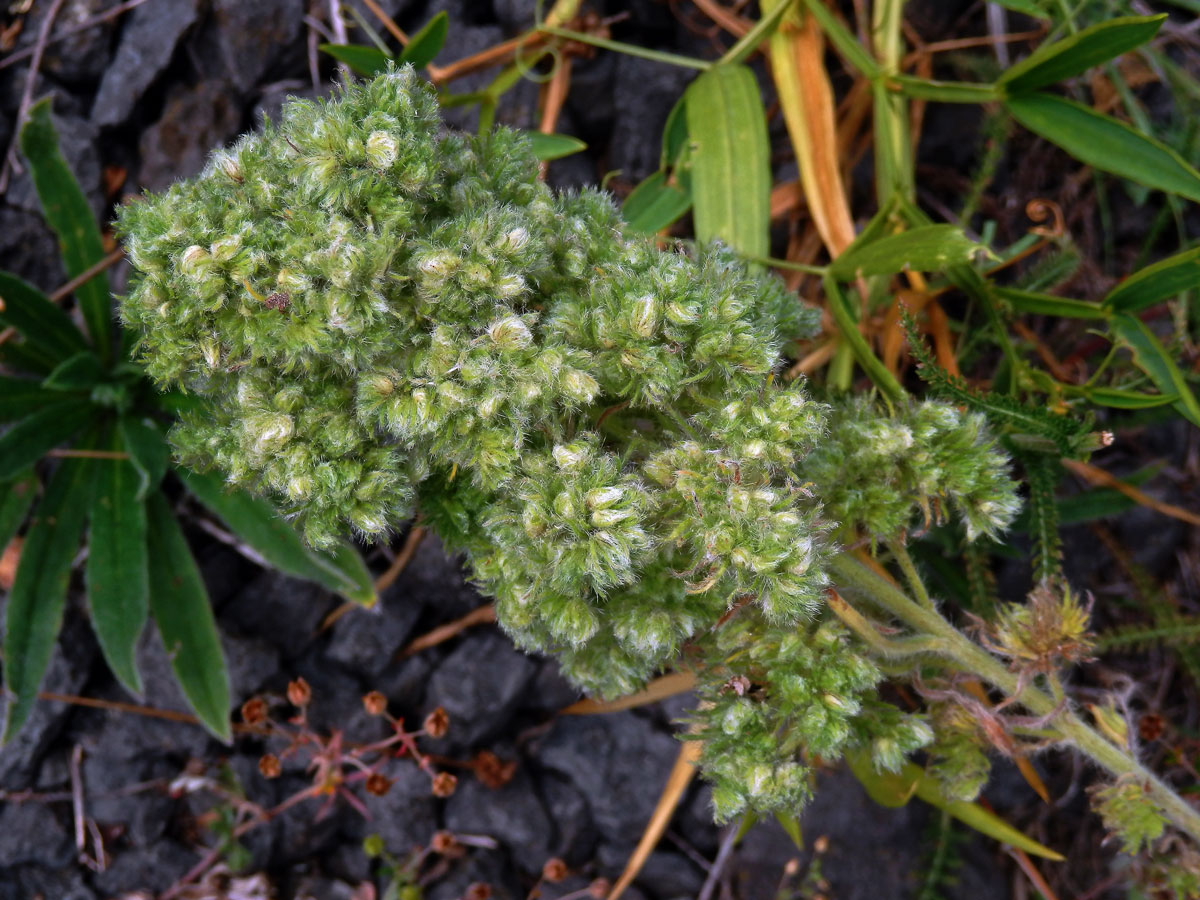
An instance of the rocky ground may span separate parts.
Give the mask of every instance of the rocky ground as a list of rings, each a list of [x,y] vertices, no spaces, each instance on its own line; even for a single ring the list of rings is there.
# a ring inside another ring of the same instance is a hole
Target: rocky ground
[[[435,541],[427,538],[375,612],[355,610],[321,629],[338,600],[318,588],[261,570],[195,526],[190,533],[218,613],[237,702],[263,695],[279,717],[287,715],[286,685],[299,676],[311,684],[313,732],[360,742],[381,737],[386,727],[364,711],[360,697],[372,689],[386,694],[392,712],[416,723],[440,705],[452,720],[446,738],[422,743],[460,782],[452,797],[434,797],[428,776],[405,758],[386,769],[394,783],[384,797],[362,795],[369,818],[342,800],[320,817],[321,799],[308,800],[244,836],[246,874],[263,873],[263,881],[211,883],[205,897],[247,897],[265,883],[280,897],[365,898],[384,864],[363,854],[363,838],[377,833],[389,854],[402,858],[444,829],[461,837],[462,851],[425,864],[430,900],[454,900],[482,881],[500,898],[525,898],[550,858],[564,859],[571,874],[541,894],[549,899],[584,890],[594,879],[618,877],[650,815],[681,745],[673,738],[686,698],[602,717],[559,716],[577,697],[550,662],[522,655],[493,625],[477,626],[441,646],[400,658],[409,640],[484,603]],[[279,779],[265,780],[257,764],[271,744],[251,734],[223,747],[193,725],[103,708],[42,701],[29,724],[0,756],[0,898],[76,900],[152,895],[169,889],[220,840],[213,828],[234,789],[265,808],[310,785],[302,766],[288,760]],[[291,0],[150,0],[133,10],[50,46],[37,77],[34,96],[51,93],[64,151],[100,217],[129,192],[160,189],[199,170],[208,149],[229,140],[278,108],[285,95],[326,91],[335,69],[322,57],[313,89],[307,14],[321,19],[328,4]],[[775,822],[759,824],[739,845],[708,896],[750,899],[823,895],[839,900],[917,896],[936,832],[937,814],[917,804],[891,811],[874,806],[845,772],[829,771],[803,821],[805,848],[800,850]],[[559,129],[589,141],[589,152],[552,164],[551,179],[559,185],[594,183],[616,169],[616,186],[634,183],[657,166],[660,126],[691,75],[656,63],[604,54],[577,64]],[[695,784],[627,898],[670,900],[699,896],[727,833],[712,825],[705,787]],[[454,60],[516,34],[532,20],[534,0],[383,0],[380,5],[410,32],[440,9],[450,10],[451,30],[442,59]],[[0,264],[49,289],[63,282],[54,240],[42,224],[28,176],[16,175],[0,202]],[[1093,826],[1080,826],[1081,796],[1068,764],[1059,764],[1064,809],[1037,811],[1030,789],[1010,770],[999,771],[990,802],[1041,839],[1096,841]],[[129,702],[102,664],[76,595],[44,688],[50,692]],[[703,55],[709,39],[680,25],[673,2],[613,3],[592,6],[631,15],[613,28],[619,39]],[[955,850],[965,861],[942,895],[983,900],[1008,897],[1012,866],[994,843],[968,838]],[[161,646],[149,641],[140,654],[149,707],[184,710]],[[7,147],[28,71],[28,60],[0,68],[0,143]],[[525,83],[501,108],[500,121],[529,126],[537,87]],[[118,6],[113,0],[65,0],[56,27],[70,26]],[[31,47],[51,0],[34,0],[7,54]],[[937,36],[967,4],[924,4],[928,36]],[[477,777],[465,763],[490,751],[508,778]],[[951,122],[935,134],[932,152],[954,153]],[[376,549],[371,563],[382,570],[388,560]]]

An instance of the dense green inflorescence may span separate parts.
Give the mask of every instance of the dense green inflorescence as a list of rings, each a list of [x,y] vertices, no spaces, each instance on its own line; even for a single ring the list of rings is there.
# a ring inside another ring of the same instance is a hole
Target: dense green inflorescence
[[[774,278],[750,270],[725,248],[658,247],[625,231],[610,198],[594,190],[557,195],[537,179],[537,163],[525,138],[504,129],[480,138],[450,133],[440,123],[435,95],[407,68],[346,89],[330,102],[292,101],[274,123],[214,156],[200,177],[128,205],[118,223],[136,273],[122,316],[141,334],[140,355],[159,384],[195,392],[209,402],[174,428],[173,441],[182,459],[273,497],[317,545],[349,530],[374,539],[418,511],[448,545],[465,553],[476,582],[495,599],[499,621],[523,648],[557,654],[566,674],[587,691],[608,697],[632,691],[682,653],[698,664],[704,702],[697,714],[720,815],[792,803],[808,790],[804,753],[835,756],[848,746],[870,746],[879,766],[890,768],[931,737],[927,725],[877,701],[878,673],[822,608],[833,537],[857,530],[890,537],[947,502],[963,514],[973,534],[1004,528],[1016,510],[1006,466],[977,419],[929,402],[884,415],[867,402],[828,405],[775,377],[784,340],[813,332],[816,320]]]

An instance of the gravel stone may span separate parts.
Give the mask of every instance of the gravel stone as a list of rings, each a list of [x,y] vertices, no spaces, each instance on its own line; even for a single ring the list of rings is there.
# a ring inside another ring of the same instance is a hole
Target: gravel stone
[[[523,768],[518,770],[512,781],[496,790],[491,790],[475,778],[464,778],[445,806],[445,827],[454,832],[489,835],[507,848],[517,865],[527,874],[538,874],[547,860],[552,856],[552,824],[538,796],[530,775]]]
[[[286,660],[301,656],[317,635],[322,619],[337,603],[336,598],[323,588],[309,582],[261,570],[257,577],[250,581],[239,594],[222,608],[222,620],[232,629],[243,634],[259,635],[273,642]]]
[[[203,167],[210,151],[234,137],[241,129],[242,113],[226,84],[215,81],[204,81],[194,87],[173,91],[160,120],[143,133],[140,143],[141,164],[138,179],[142,187],[148,190],[163,190],[181,178],[197,174]]]
[[[392,590],[384,595],[375,609],[353,609],[334,625],[332,638],[325,654],[351,669],[376,677],[387,668],[412,631],[422,611],[422,607],[410,598],[400,599]]]
[[[74,845],[68,833],[50,808],[38,802],[6,803],[0,811],[0,858],[6,865],[14,866],[32,863],[56,869],[67,865],[74,857]]]
[[[149,87],[170,62],[177,44],[190,27],[198,20],[200,0],[156,0],[137,8],[129,14],[116,55],[105,70],[92,107],[91,119],[99,126],[111,126],[124,122],[131,116]]]
[[[356,827],[348,830],[358,841],[370,833],[378,833],[389,852],[402,856],[418,845],[427,845],[433,834],[438,830],[437,803],[431,792],[430,777],[410,761],[401,760],[387,769],[386,774],[395,780],[387,794],[381,797],[368,795],[364,801],[372,817],[368,822],[359,818]]]
[[[212,12],[217,31],[218,55],[229,81],[243,94],[250,92],[277,61],[283,49],[294,43],[301,33],[306,10],[304,0],[257,0],[253,4],[240,0],[212,0]]]
[[[199,859],[194,852],[171,840],[165,838],[148,847],[132,849],[117,855],[106,870],[94,875],[93,886],[106,897],[133,891],[149,891],[155,893],[164,891],[190,869]]]

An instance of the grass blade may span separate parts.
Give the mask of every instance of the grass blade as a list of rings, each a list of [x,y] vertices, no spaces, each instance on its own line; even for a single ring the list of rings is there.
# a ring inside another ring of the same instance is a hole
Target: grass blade
[[[752,71],[744,66],[718,65],[698,77],[687,89],[687,121],[691,144],[693,210],[697,238],[702,244],[718,238],[742,254],[758,257],[769,255],[769,197],[771,180],[766,122],[758,85]]]
[[[1041,93],[1009,97],[1005,102],[1009,111],[1022,126],[1057,145],[1078,160],[1096,168],[1149,187],[1164,190],[1200,203],[1200,174],[1174,150],[1124,123],[1064,98]]]
[[[1110,326],[1115,335],[1132,351],[1135,364],[1147,374],[1162,394],[1176,394],[1178,398],[1173,405],[1176,410],[1193,424],[1200,428],[1200,405],[1182,373],[1157,338],[1144,322],[1131,315],[1120,313],[1112,317]]]
[[[72,564],[83,532],[94,470],[94,461],[86,459],[65,459],[53,475],[28,529],[6,611],[4,643],[4,679],[7,698],[1,742],[7,742],[23,725],[31,712],[60,629]]]
[[[412,37],[397,61],[401,64],[407,63],[418,69],[424,68],[433,61],[444,46],[448,32],[449,20],[447,12],[443,11],[437,14],[416,33]]]
[[[163,494],[155,490],[145,502],[146,509],[149,588],[149,606],[160,633],[174,672],[190,704],[203,724],[217,737],[228,744],[231,740],[229,679],[227,669],[205,585],[183,535]]]
[[[1114,288],[1104,299],[1104,306],[1121,313],[1135,313],[1164,300],[1171,298],[1183,292],[1200,286],[1200,247],[1170,257],[1136,272]]]
[[[995,294],[1008,303],[1015,310],[1019,312],[1043,315],[1050,315],[1069,318],[1096,319],[1107,318],[1108,313],[1101,305],[1090,302],[1003,286],[994,286]]]
[[[87,597],[93,628],[110,669],[120,682],[135,695],[141,695],[142,683],[136,666],[135,649],[149,613],[149,592],[146,512],[139,493],[141,479],[130,460],[105,459],[96,461],[96,491],[91,503],[89,549],[86,571]],[[110,449],[120,450],[123,442],[118,438],[110,441]]]
[[[1011,95],[1037,90],[1082,73],[1093,67],[1112,60],[1152,39],[1167,19],[1166,13],[1154,16],[1134,16],[1113,18],[1099,23],[1061,40],[1043,45],[1028,57],[1010,68],[998,79],[998,85]]]
[[[28,120],[20,134],[20,148],[30,164],[33,180],[46,220],[58,237],[65,269],[69,277],[74,278],[102,260],[105,255],[101,233],[90,207],[76,179],[59,150],[58,136],[50,117],[50,97],[31,106]],[[75,290],[85,323],[101,359],[108,363],[112,358],[113,321],[112,304],[107,274],[100,272]]]

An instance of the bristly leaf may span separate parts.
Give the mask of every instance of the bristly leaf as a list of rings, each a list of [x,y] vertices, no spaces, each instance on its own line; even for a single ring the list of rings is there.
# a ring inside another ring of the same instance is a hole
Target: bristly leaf
[[[411,38],[408,44],[397,60],[398,64],[411,64],[414,68],[421,69],[433,61],[444,46],[448,32],[449,20],[447,12],[443,11],[437,14],[415,34]]]
[[[32,709],[60,629],[72,564],[82,535],[94,476],[94,460],[73,458],[64,460],[51,478],[25,537],[20,561],[6,607],[3,670],[7,699],[1,743],[10,740],[26,721]]]
[[[174,672],[190,704],[205,727],[226,744],[231,740],[229,679],[227,669],[209,599],[202,578],[168,502],[160,491],[154,491],[146,501],[147,541],[149,560],[150,609],[160,633]]]
[[[57,362],[65,360],[87,348],[87,342],[66,313],[50,301],[43,293],[11,273],[0,271],[0,327],[12,327],[23,337],[29,346],[35,348]]]
[[[38,460],[46,453],[81,430],[92,418],[93,407],[87,401],[79,399],[66,399],[43,405],[39,410],[8,429],[0,438],[0,480],[11,478]]]
[[[1136,272],[1117,285],[1104,299],[1104,306],[1119,313],[1134,314],[1150,306],[1173,297],[1185,291],[1200,287],[1200,248],[1195,248],[1170,257]]]
[[[1014,118],[1024,127],[1057,145],[1081,162],[1149,187],[1164,190],[1200,203],[1200,174],[1173,149],[1127,124],[1065,98],[1042,93],[1033,93],[1008,98],[1005,103]]]
[[[353,601],[371,607],[378,601],[371,579],[358,553],[351,548],[349,553],[340,552],[335,555],[310,548],[270,503],[240,490],[229,488],[214,476],[178,468],[177,473],[189,490],[271,566],[287,574],[315,582]]]
[[[58,135],[51,120],[49,97],[30,107],[29,118],[20,133],[20,148],[29,162],[34,184],[47,222],[58,236],[67,275],[74,278],[102,260],[105,255],[101,233],[91,208],[59,149]],[[100,358],[106,362],[112,359],[113,319],[112,303],[107,275],[101,272],[76,289],[84,320]]]
[[[1055,493],[1061,474],[1061,467],[1055,458],[1042,454],[1023,454],[1021,458],[1023,462],[1029,487],[1028,519],[1034,546],[1033,570],[1036,582],[1050,580],[1060,575],[1062,570],[1062,550]]]
[[[108,665],[119,681],[135,695],[140,695],[143,686],[136,665],[135,648],[148,616],[149,588],[145,507],[139,494],[140,478],[131,461],[122,459],[97,460],[96,490],[91,504],[89,550],[86,572],[87,599],[93,627]],[[117,434],[109,442],[109,450],[119,450],[124,444]]]
[[[1168,16],[1164,13],[1156,16],[1133,16],[1113,18],[1099,23],[1061,40],[1044,44],[1028,57],[1014,65],[1001,75],[998,84],[1011,94],[1033,91],[1062,81],[1115,58],[1151,40],[1162,26]]]

